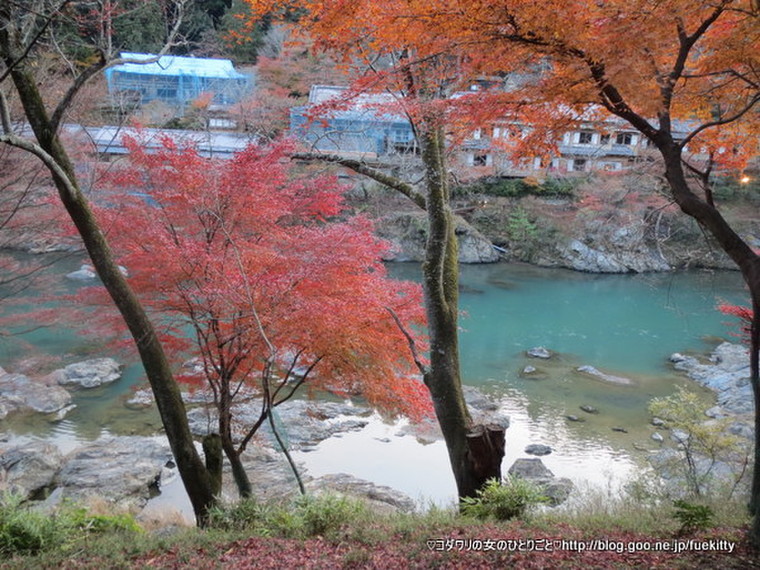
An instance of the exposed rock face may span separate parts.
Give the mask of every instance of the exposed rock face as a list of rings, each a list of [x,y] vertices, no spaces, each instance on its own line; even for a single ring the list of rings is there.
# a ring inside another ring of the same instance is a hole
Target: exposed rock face
[[[34,441],[4,449],[0,448],[0,493],[7,491],[20,494],[25,498],[32,498],[38,493],[52,486],[56,475],[61,466],[61,454],[54,445],[41,441]]]
[[[667,271],[671,269],[670,264],[655,250],[649,247],[644,240],[644,225],[630,225],[610,229],[608,231],[593,233],[585,240],[571,239],[564,243],[558,244],[556,248],[560,264],[575,270],[596,273],[618,273],[660,271]]]
[[[71,364],[58,372],[58,383],[63,386],[75,386],[83,388],[93,388],[116,381],[121,377],[121,364],[110,358],[98,358]]]
[[[717,393],[718,406],[726,413],[733,415],[753,413],[754,409],[752,389],[749,380],[749,357],[748,350],[740,345],[729,343],[723,343],[715,349],[708,364],[701,363],[697,358],[676,353],[669,357],[675,369],[686,372],[690,378],[709,388]],[[719,409],[714,413],[721,413]]]
[[[513,476],[517,476],[532,482],[539,486],[544,494],[548,497],[551,505],[555,506],[565,501],[568,497],[574,486],[571,480],[564,478],[556,478],[553,473],[544,464],[540,458],[518,458],[509,469],[509,474]]]
[[[425,212],[393,212],[382,217],[376,224],[376,230],[379,237],[389,241],[394,245],[394,250],[386,260],[402,262],[411,261],[423,261],[425,257],[425,244],[427,236],[427,220]],[[457,215],[455,219],[456,227],[455,232],[457,236],[459,245],[459,261],[463,263],[491,263],[499,260],[499,254],[493,247],[490,241],[463,219]]]
[[[415,504],[413,500],[403,493],[389,487],[375,484],[344,473],[326,475],[312,481],[308,486],[311,491],[332,491],[365,500],[373,511],[379,510],[392,511],[411,512],[415,510]]]
[[[64,464],[56,478],[57,485],[63,487],[63,495],[67,497],[80,498],[88,496],[98,496],[113,502],[123,502],[144,506],[150,496],[151,488],[159,484],[164,470],[173,459],[168,443],[146,438],[125,436],[101,439],[75,450],[64,459]]]
[[[42,381],[33,380],[22,374],[8,374],[0,367],[0,419],[4,419],[10,412],[35,412],[47,414],[52,414],[71,407],[72,397],[66,390],[56,385],[49,385]]]

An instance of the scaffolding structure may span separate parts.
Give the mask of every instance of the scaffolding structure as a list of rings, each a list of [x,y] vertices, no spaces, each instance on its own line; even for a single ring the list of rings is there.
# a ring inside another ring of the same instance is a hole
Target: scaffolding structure
[[[105,74],[110,95],[114,100],[128,98],[140,104],[158,100],[182,110],[191,102],[206,94],[212,94],[212,104],[224,106],[236,103],[250,90],[252,81],[250,77],[235,70],[230,60],[165,55],[160,57],[152,54],[132,53],[125,52],[121,54],[122,59],[133,61],[114,66],[106,70]]]

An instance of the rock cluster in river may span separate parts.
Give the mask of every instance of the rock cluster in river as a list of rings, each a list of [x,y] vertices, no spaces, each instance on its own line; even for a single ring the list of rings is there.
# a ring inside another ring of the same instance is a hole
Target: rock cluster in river
[[[708,424],[716,418],[720,418],[728,422],[728,432],[747,440],[747,450],[754,442],[754,410],[752,389],[749,380],[749,351],[743,346],[730,343],[723,343],[716,347],[706,362],[695,357],[675,352],[670,358],[675,369],[685,372],[691,379],[715,392],[717,396],[717,405],[705,411],[705,423]],[[668,437],[677,447],[666,447],[650,455],[649,460],[664,480],[678,484],[679,479],[678,470],[673,467],[683,463],[683,452],[677,448],[688,440],[688,434],[672,428]],[[725,482],[734,485],[738,473],[743,472],[743,466],[737,467],[723,460],[696,455],[694,461],[694,469],[700,478],[709,474],[706,484],[711,481],[719,483]],[[667,429],[667,422],[654,417],[651,423],[660,429]],[[659,431],[653,433],[652,438],[661,443],[665,443],[666,439]]]
[[[48,414],[51,421],[59,421],[73,408],[71,393],[65,388],[93,388],[117,381],[121,376],[121,365],[111,358],[98,358],[72,364],[40,378],[32,378],[26,375],[10,373],[0,367],[0,421],[13,412]]]

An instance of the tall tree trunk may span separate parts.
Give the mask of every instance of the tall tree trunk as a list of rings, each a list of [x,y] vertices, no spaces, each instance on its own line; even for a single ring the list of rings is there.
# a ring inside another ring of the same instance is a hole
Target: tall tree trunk
[[[429,225],[425,261],[423,265],[423,283],[430,341],[430,365],[424,379],[432,397],[435,412],[443,433],[460,498],[473,496],[489,478],[501,478],[500,464],[504,454],[504,430],[496,427],[486,428],[474,426],[465,402],[461,385],[458,339],[458,276],[458,246],[450,199],[444,153],[444,136],[441,128],[429,127],[421,135],[422,157],[426,174],[427,203],[426,207]]]
[[[150,320],[113,259],[110,249],[77,182],[73,166],[53,127],[36,83],[24,58],[16,57],[7,36],[0,34],[0,47],[5,63],[11,70],[11,77],[22,103],[24,111],[40,146],[53,160],[58,168],[50,171],[61,200],[80,235],[97,273],[122,316],[134,339],[153,393],[177,466],[191,502],[199,525],[206,525],[208,510],[215,502],[211,479],[195,448],[188,424],[180,391]]]
[[[701,199],[690,190],[681,163],[681,148],[671,140],[664,143],[660,141],[658,145],[665,161],[667,179],[673,196],[682,211],[696,220],[712,234],[721,247],[738,266],[749,289],[753,308],[753,319],[751,329],[750,356],[750,379],[753,392],[755,408],[755,450],[749,509],[754,518],[751,533],[751,540],[760,547],[760,447],[757,443],[757,438],[760,433],[760,368],[759,364],[760,332],[759,316],[760,300],[760,258],[744,240],[737,234],[714,206]]]

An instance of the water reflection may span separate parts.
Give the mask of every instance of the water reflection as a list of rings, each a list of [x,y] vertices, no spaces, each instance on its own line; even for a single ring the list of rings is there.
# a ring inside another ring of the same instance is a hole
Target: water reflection
[[[724,318],[713,309],[717,301],[744,302],[745,295],[739,274],[696,272],[661,275],[594,275],[517,265],[463,266],[461,303],[466,315],[462,320],[461,349],[465,382],[488,392],[511,418],[504,467],[511,465],[529,443],[544,443],[555,450],[543,460],[556,475],[605,487],[618,486],[641,466],[644,452],[638,450],[655,448],[647,408],[651,398],[670,394],[684,379],[670,372],[666,359],[671,352],[709,349],[704,337],[725,336]],[[446,503],[454,499],[454,483],[442,441],[425,445],[409,435],[400,435],[400,424],[387,424],[376,416],[365,429],[322,442],[314,452],[298,454],[313,476],[341,471],[404,491],[412,497]],[[75,410],[63,421],[53,425],[39,418],[0,421],[0,431],[51,438],[67,451],[80,442],[111,434],[154,434],[162,429],[156,410],[134,411],[123,406],[133,387],[145,383],[141,366],[131,363],[120,381],[108,387],[74,393]],[[0,365],[13,371],[14,361],[45,353],[61,363],[73,362],[85,348],[89,356],[108,356],[108,351],[77,335],[78,324],[61,324],[7,341],[0,347]],[[594,365],[603,372],[632,379],[632,386],[613,385],[577,372],[582,364]],[[391,272],[398,277],[418,278],[419,267],[410,263],[391,266]],[[546,361],[526,357],[525,350],[540,345],[548,347],[556,356]],[[599,414],[589,415],[579,409],[583,404],[599,408]],[[566,415],[582,416],[585,422],[568,422]],[[522,373],[527,365],[537,368],[535,374]],[[61,286],[68,291],[82,285],[67,283]],[[612,427],[624,427],[627,433],[613,431]],[[70,267],[58,268],[60,278]],[[704,391],[706,404],[712,396]]]

